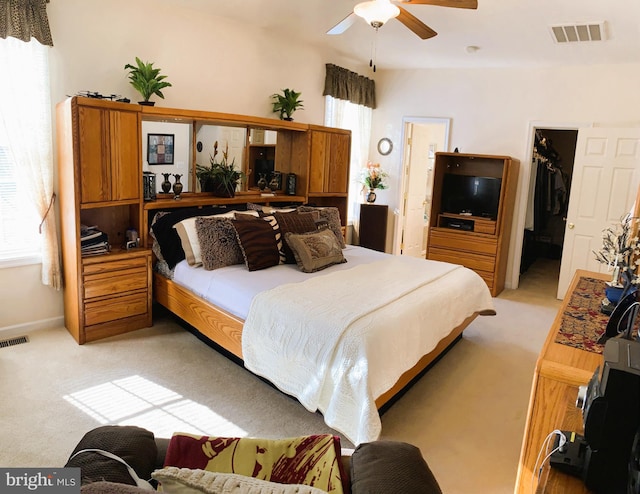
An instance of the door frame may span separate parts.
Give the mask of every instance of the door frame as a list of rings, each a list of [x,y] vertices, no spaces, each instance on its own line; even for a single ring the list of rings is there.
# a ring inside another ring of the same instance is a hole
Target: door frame
[[[404,198],[406,193],[408,177],[409,177],[408,168],[409,164],[408,153],[411,151],[407,145],[408,136],[407,131],[408,124],[441,124],[445,126],[445,142],[443,151],[448,152],[449,148],[451,125],[451,118],[445,117],[403,117],[402,122],[402,130],[401,134],[402,150],[401,170],[402,176],[397,201],[398,206],[397,213],[397,219],[395,226],[392,252],[395,254],[401,254],[401,248],[405,219],[405,203]]]
[[[505,284],[506,288],[517,289],[519,285],[521,261],[522,259],[522,249],[524,238],[524,231],[531,181],[533,154],[533,149],[535,141],[535,131],[538,129],[561,130],[576,130],[579,134],[580,128],[593,127],[593,122],[563,122],[541,121],[530,121],[528,127],[528,132],[526,142],[526,148],[523,154],[527,160],[527,169],[525,170],[523,165],[520,171],[520,192],[517,197],[518,209],[518,213],[516,225],[512,230],[510,242],[511,247],[509,254],[513,260],[511,264],[512,268],[511,276],[507,279]]]

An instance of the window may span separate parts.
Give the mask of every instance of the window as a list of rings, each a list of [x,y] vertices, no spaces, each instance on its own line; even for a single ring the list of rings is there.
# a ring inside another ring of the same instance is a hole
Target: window
[[[371,129],[372,109],[368,107],[352,103],[346,100],[338,99],[331,96],[325,96],[325,125],[340,128],[351,130],[352,134],[349,181],[349,191],[347,211],[347,224],[357,222],[357,207],[360,202],[362,185],[359,181],[362,168],[366,165],[369,151]]]
[[[40,221],[34,202],[34,194],[29,188],[35,186],[32,182],[50,180],[53,169],[34,173],[23,155],[17,160],[9,145],[19,143],[22,149],[39,146],[43,136],[50,141],[51,130],[49,94],[48,49],[34,40],[28,43],[10,37],[0,40],[0,86],[2,94],[0,98],[0,267],[40,262],[42,253],[42,237],[38,229]],[[43,153],[41,149],[28,151],[25,155]],[[24,169],[17,168],[21,162]],[[27,128],[27,132],[18,131]]]

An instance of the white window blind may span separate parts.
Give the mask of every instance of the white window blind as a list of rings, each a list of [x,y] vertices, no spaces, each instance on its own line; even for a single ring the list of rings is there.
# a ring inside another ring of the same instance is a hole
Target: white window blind
[[[0,266],[9,266],[35,262],[39,262],[41,258],[41,237],[38,232],[39,221],[33,205],[29,200],[19,177],[17,166],[8,148],[8,140],[3,125],[0,124]],[[2,57],[0,57],[0,71],[4,77],[11,77],[10,73],[2,70]]]

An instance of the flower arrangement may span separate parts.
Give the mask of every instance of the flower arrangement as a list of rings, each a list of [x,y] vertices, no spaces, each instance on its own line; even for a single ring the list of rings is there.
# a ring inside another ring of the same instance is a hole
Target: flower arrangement
[[[228,143],[226,144],[225,149],[222,153],[222,158],[219,162],[217,161],[218,149],[218,141],[214,142],[214,153],[210,157],[210,166],[196,164],[196,174],[201,184],[201,188],[204,190],[212,189],[215,194],[217,192],[224,197],[233,197],[235,194],[235,190],[239,180],[245,176],[242,172],[235,169],[235,157],[230,163],[228,159]]]
[[[603,244],[601,249],[594,253],[597,261],[603,264],[606,264],[613,269],[613,275],[610,284],[614,286],[622,287],[631,284],[639,284],[638,267],[640,264],[640,239],[635,224],[638,219],[628,214],[621,219],[621,222],[603,230]]]
[[[362,178],[363,189],[368,188],[369,190],[378,189],[386,189],[387,185],[385,180],[388,176],[388,174],[382,170],[379,163],[373,164],[375,163],[368,162],[366,167],[367,168],[363,169]]]

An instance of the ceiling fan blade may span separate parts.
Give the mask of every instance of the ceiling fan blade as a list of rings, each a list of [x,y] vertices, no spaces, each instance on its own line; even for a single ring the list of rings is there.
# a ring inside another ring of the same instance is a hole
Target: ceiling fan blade
[[[473,9],[477,9],[478,5],[477,0],[399,0],[403,3],[407,3],[416,5],[420,4],[423,5],[433,5],[438,6],[458,8]]]
[[[417,35],[423,40],[431,38],[437,35],[437,32],[436,32],[430,28],[416,17],[403,8],[399,6],[400,12],[397,18],[398,20]]]
[[[338,35],[343,33],[356,22],[357,18],[358,18],[355,13],[352,12],[337,24],[327,31],[327,34],[332,35]]]

